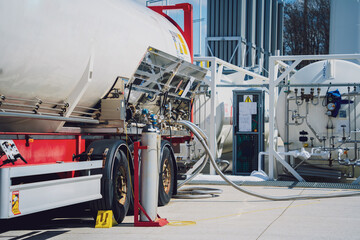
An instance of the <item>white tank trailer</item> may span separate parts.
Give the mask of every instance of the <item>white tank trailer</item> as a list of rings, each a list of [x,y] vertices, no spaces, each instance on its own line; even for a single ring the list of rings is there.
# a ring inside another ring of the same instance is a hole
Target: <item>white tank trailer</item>
[[[10,218],[15,216],[7,198],[15,188],[23,196],[21,206],[22,215],[86,201],[98,199],[92,206],[94,211],[104,208],[113,210],[116,221],[122,222],[131,204],[131,190],[132,143],[141,139],[144,145],[149,145],[149,151],[142,151],[142,203],[155,221],[157,205],[166,205],[177,191],[177,164],[170,141],[184,142],[192,137],[186,129],[176,126],[176,122],[191,119],[191,101],[197,93],[207,71],[191,63],[192,56],[181,30],[165,17],[133,1],[117,0],[74,0],[51,1],[43,0],[31,1],[0,1],[0,137],[8,142],[0,147],[0,173],[2,177],[0,207],[0,218]],[[49,183],[57,186],[49,201],[41,195],[46,193],[34,187],[34,192],[20,191],[25,183],[21,177],[42,174],[40,182],[49,181],[47,173],[61,173],[101,168],[87,177],[75,173],[71,179],[64,178]],[[10,172],[13,168],[20,171],[22,175],[16,175],[20,184],[11,184]],[[83,179],[94,179],[97,174],[96,183],[86,184],[86,189],[78,184]],[[186,12],[191,12],[191,5],[174,5]],[[141,130],[150,125],[157,129],[155,134],[146,128],[142,137]],[[183,34],[190,37],[192,29],[188,26]],[[68,181],[72,182],[71,187],[61,187]],[[80,193],[77,198],[72,197],[73,192]],[[92,167],[92,161],[97,161],[97,167]],[[156,170],[148,173],[145,168]],[[18,149],[9,152],[9,147]],[[151,199],[145,203],[144,198]]]
[[[94,0],[58,1],[16,1],[0,1],[0,94],[3,99],[29,99],[43,103],[51,103],[49,108],[71,104],[72,96],[78,92],[83,95],[76,105],[87,108],[94,107],[110,90],[118,77],[130,79],[137,69],[148,47],[152,47],[190,62],[191,60],[189,49],[178,29],[171,23],[159,14],[132,1],[125,1],[107,0],[99,2]],[[14,118],[0,118],[0,131],[53,132],[59,129],[61,122]],[[92,62],[91,80],[86,87],[81,84],[81,80],[87,73]],[[29,104],[19,101],[23,105]]]

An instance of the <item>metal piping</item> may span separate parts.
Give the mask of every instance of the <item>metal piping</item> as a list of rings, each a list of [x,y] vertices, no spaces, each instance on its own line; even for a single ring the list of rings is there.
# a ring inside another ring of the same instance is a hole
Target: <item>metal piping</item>
[[[308,121],[308,117],[309,111],[308,107],[309,103],[307,101],[306,103],[306,113],[305,120],[307,125],[312,132],[318,140],[320,142],[322,142],[322,138],[321,140],[320,137],[310,124]]]
[[[351,102],[350,87],[348,87],[348,97],[347,95],[348,101],[348,109],[349,129],[348,128],[349,139],[351,136],[351,119],[350,114],[351,116],[351,111],[350,107],[351,108],[350,104]],[[354,107],[356,107],[355,104]],[[356,122],[356,117],[355,120]]]
[[[292,200],[307,199],[331,198],[338,197],[344,197],[351,196],[360,195],[360,192],[356,192],[352,191],[344,193],[339,193],[323,195],[305,195],[301,196],[297,195],[289,196],[278,197],[274,196],[262,195],[243,188],[237,185],[226,177],[221,171],[218,167],[213,156],[210,151],[208,147],[205,143],[205,141],[198,132],[200,130],[195,124],[194,126],[187,121],[181,121],[177,124],[187,127],[199,140],[205,149],[207,153],[209,156],[210,160],[214,167],[217,173],[228,183],[233,187],[238,190],[249,195],[269,200],[278,201]]]
[[[62,117],[43,115],[34,114],[18,113],[0,112],[0,117],[14,117],[21,118],[38,119],[42,120],[61,121],[71,122],[84,123],[95,124],[99,124],[99,121],[94,119],[77,118],[73,117]]]
[[[357,96],[358,95],[354,94],[354,105],[353,103],[354,108],[353,113],[354,111],[354,129],[355,131],[357,130],[356,119],[357,115],[356,111],[357,105]],[[356,131],[355,133],[355,142],[354,146],[355,150],[355,157],[353,158],[358,159],[358,151],[357,140],[357,136]],[[354,90],[355,92],[355,89]],[[349,117],[350,119],[350,116]]]
[[[289,102],[288,98],[290,91],[290,86],[289,88],[288,86],[286,91],[284,91],[285,95],[285,102],[284,100],[285,108],[285,138],[284,145],[286,153],[288,150],[289,152]],[[289,78],[287,75],[285,83],[289,84],[288,82]],[[285,159],[288,163],[289,162],[289,158],[287,157],[285,157]],[[293,163],[290,162],[290,164],[293,168]],[[261,162],[261,159],[259,159],[259,163]],[[260,158],[260,152],[259,154],[259,158]],[[258,168],[261,170],[263,169]]]

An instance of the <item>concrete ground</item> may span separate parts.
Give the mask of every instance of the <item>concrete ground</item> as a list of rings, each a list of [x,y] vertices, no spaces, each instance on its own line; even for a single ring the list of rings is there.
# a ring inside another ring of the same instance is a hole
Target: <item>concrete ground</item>
[[[128,216],[123,223],[108,229],[96,229],[88,211],[84,210],[85,205],[67,208],[44,214],[33,215],[1,223],[0,240],[10,239],[15,240],[50,239],[59,240],[63,239],[90,240],[124,239],[128,240],[135,239],[204,239],[208,240],[213,239],[219,240],[232,239],[360,239],[360,231],[358,227],[360,223],[360,196],[353,197],[311,200],[283,201],[277,202],[261,199],[244,194],[228,186],[209,186],[223,189],[223,193],[217,198],[191,200],[187,199],[172,199],[169,205],[158,209],[159,215],[170,220],[170,225],[158,228],[133,227],[133,216]],[[255,192],[272,195],[329,194],[346,190],[322,189],[309,189],[297,188],[293,189],[272,187],[245,187]]]

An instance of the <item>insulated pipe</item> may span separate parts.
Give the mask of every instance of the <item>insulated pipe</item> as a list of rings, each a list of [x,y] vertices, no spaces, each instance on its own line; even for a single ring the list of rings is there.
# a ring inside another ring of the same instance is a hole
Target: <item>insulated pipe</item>
[[[297,195],[278,197],[259,194],[243,188],[237,185],[226,177],[217,166],[213,156],[210,151],[208,147],[205,143],[205,141],[201,136],[198,131],[200,129],[196,126],[192,125],[187,121],[180,121],[177,123],[188,128],[199,140],[203,146],[209,156],[210,160],[214,167],[217,173],[228,183],[233,187],[238,190],[249,195],[269,200],[278,201],[290,200],[309,199],[329,198],[340,197],[344,197],[351,196],[360,195],[360,191],[356,192],[352,191],[344,193],[339,193],[323,195],[303,195],[301,196]]]
[[[140,195],[140,202],[146,212],[153,222],[157,217],[158,194],[159,172],[158,139],[160,136],[156,128],[155,128],[150,124],[145,126],[142,132],[141,143],[144,146],[148,148],[141,151],[141,164],[140,171],[141,177],[140,188],[141,186]],[[150,221],[142,211],[140,217],[141,221]]]

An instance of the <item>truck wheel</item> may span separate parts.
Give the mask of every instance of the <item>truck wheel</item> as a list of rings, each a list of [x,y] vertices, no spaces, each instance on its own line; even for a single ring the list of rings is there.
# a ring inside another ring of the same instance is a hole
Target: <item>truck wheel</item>
[[[175,176],[174,165],[173,160],[174,162],[173,156],[171,153],[169,145],[165,145],[162,147],[161,154],[160,172],[159,179],[159,188],[158,205],[160,206],[164,206],[168,204],[172,196],[175,184]]]
[[[131,178],[127,159],[125,153],[118,148],[113,155],[113,159],[108,163],[110,164],[106,164],[103,170],[102,189],[102,194],[103,198],[99,200],[91,202],[91,207],[95,214],[100,210],[112,210],[117,223],[121,223],[126,215],[132,200]],[[110,172],[111,176],[108,176]]]
[[[131,199],[132,198],[131,181],[128,164],[125,154],[121,151],[119,151],[117,157],[119,157],[120,161],[115,161],[113,181],[114,181],[114,196],[113,211],[115,219],[118,223],[122,222],[128,211]]]

